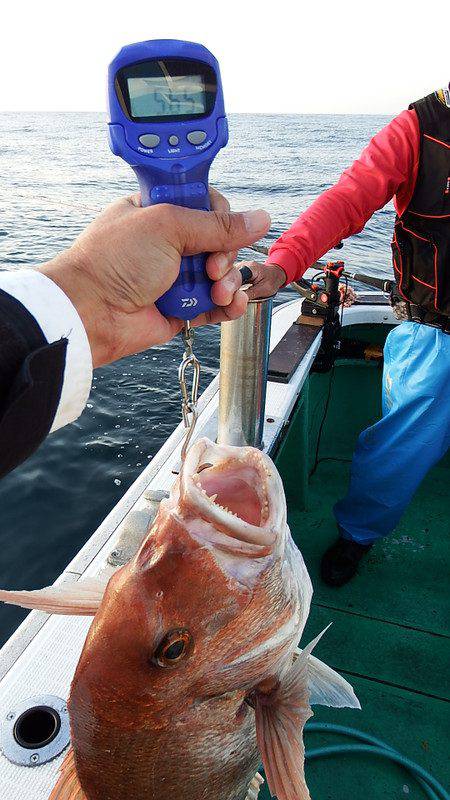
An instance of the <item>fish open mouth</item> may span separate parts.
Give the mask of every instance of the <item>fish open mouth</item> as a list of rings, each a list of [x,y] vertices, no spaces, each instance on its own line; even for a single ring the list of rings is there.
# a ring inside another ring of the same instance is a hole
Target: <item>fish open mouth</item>
[[[268,521],[268,501],[265,484],[258,480],[259,476],[256,468],[251,465],[246,465],[235,460],[230,460],[214,466],[208,464],[200,466],[197,471],[199,475],[196,481],[211,502],[251,525],[262,526]]]
[[[271,460],[261,452],[251,447],[234,447],[217,445],[206,439],[200,439],[188,452],[180,477],[180,500],[199,516],[240,541],[259,546],[272,546],[285,520],[285,510],[284,495],[280,478]]]

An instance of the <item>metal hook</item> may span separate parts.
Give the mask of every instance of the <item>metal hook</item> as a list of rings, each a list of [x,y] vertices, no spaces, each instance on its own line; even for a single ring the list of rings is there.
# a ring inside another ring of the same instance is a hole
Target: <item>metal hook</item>
[[[186,430],[186,434],[181,453],[182,460],[184,460],[194,431],[198,416],[197,407],[197,403],[200,375],[200,364],[193,351],[194,338],[194,334],[189,321],[186,320],[182,333],[185,349],[184,357],[179,367],[178,374],[182,399],[182,414],[184,423]],[[193,369],[191,389],[189,393],[186,375],[189,368]]]

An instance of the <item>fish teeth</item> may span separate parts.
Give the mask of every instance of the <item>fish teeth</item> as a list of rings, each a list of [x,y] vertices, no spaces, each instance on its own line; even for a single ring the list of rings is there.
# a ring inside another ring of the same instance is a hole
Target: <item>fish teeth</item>
[[[210,496],[209,497],[210,500],[214,503],[215,503],[215,501],[218,495],[216,494],[218,493],[214,494]]]

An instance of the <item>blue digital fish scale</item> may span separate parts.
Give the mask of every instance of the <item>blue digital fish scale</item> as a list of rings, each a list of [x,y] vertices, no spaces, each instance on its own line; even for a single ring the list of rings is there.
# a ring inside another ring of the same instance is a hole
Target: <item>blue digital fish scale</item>
[[[138,179],[143,206],[166,203],[197,209],[209,210],[208,177],[211,164],[218,151],[228,143],[228,131],[218,62],[203,45],[179,40],[151,40],[125,46],[109,66],[108,87],[109,109],[109,139],[112,152],[122,157],[133,169]],[[211,299],[211,282],[206,273],[206,254],[183,257],[179,276],[173,285],[156,303],[163,315],[188,320],[215,307]]]

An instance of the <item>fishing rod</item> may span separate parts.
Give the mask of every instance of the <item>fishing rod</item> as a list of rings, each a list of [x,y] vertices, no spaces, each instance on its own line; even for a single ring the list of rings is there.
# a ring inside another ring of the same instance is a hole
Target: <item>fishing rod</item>
[[[395,287],[395,281],[370,275],[364,273],[354,272],[344,269],[341,274],[343,278],[355,281],[379,290],[390,295]],[[269,248],[263,245],[255,244],[248,248],[260,254],[268,256]],[[304,295],[302,290],[308,288],[305,284],[309,283],[304,279],[300,279],[291,283],[294,288],[300,288],[300,294]],[[311,269],[323,270],[326,266],[326,263],[319,260],[312,265]],[[341,241],[334,249],[340,249],[344,246]]]
[[[355,273],[344,270],[342,274],[344,277],[350,279],[379,290],[387,294],[391,294],[395,286],[395,282],[391,280],[377,277],[360,273]]]

